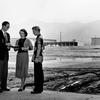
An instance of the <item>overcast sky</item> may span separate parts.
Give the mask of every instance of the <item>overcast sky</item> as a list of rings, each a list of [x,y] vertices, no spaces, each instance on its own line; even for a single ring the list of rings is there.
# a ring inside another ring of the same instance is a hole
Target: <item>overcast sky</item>
[[[0,23],[5,20],[9,20],[10,21],[12,25],[20,23],[24,21],[31,20],[29,19],[37,20],[45,22],[62,22],[69,23],[75,21],[79,21],[83,23],[86,23],[97,20],[100,20],[100,0],[2,0],[0,3]]]
[[[0,19],[1,21],[7,19],[17,23],[21,22],[23,20],[34,19],[43,21],[48,22],[55,22],[53,21],[60,22],[67,22],[78,21],[85,22],[97,20],[100,20],[100,0],[2,0],[0,3]]]

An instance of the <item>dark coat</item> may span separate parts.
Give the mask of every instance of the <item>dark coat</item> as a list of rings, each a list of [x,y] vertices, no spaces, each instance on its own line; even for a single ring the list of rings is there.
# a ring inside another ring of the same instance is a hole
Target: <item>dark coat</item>
[[[9,59],[9,55],[8,51],[9,51],[7,48],[6,43],[10,43],[10,36],[7,32],[7,41],[5,41],[5,38],[2,31],[0,29],[0,60],[4,60],[4,58],[6,55],[8,60]]]

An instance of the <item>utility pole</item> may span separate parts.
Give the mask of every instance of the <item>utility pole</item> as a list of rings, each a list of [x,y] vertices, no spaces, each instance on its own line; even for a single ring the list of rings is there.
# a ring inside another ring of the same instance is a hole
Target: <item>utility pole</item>
[[[60,47],[61,45],[62,38],[61,35],[61,31],[60,33]]]
[[[60,34],[60,48],[61,48],[62,36],[61,31]],[[61,58],[60,56],[60,60],[61,62]]]

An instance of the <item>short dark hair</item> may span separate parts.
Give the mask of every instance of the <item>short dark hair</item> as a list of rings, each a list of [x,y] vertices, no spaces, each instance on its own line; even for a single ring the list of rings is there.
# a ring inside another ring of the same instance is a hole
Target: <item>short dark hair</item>
[[[6,26],[7,24],[11,24],[7,21],[4,21],[2,24],[2,26]]]
[[[36,31],[40,32],[40,27],[39,26],[36,26],[32,27],[32,30],[36,30]]]
[[[27,31],[24,29],[19,30],[22,31],[23,31],[25,35],[25,38],[28,34]]]

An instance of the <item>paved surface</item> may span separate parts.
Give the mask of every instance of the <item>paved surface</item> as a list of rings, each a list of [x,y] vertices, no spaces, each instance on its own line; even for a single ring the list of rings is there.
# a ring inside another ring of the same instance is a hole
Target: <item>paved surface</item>
[[[67,92],[65,93],[66,92],[62,92],[48,91],[43,91],[43,93],[39,94],[30,94],[31,89],[26,89],[26,90],[22,92],[18,92],[17,90],[19,89],[15,88],[13,90],[12,88],[10,92],[6,92],[0,93],[0,100],[100,100],[100,95],[91,95],[83,94],[71,93]]]

